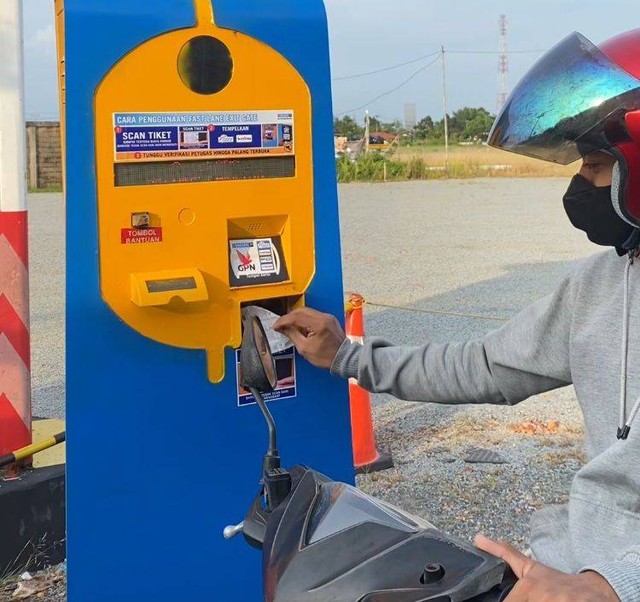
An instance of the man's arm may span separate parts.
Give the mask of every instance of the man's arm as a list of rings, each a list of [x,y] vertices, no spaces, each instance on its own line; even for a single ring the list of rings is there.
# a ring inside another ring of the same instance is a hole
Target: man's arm
[[[553,294],[528,307],[503,327],[488,334],[483,340],[453,344],[427,344],[417,347],[400,347],[378,338],[368,338],[363,345],[349,343],[334,317],[307,309],[296,310],[276,323],[274,327],[290,337],[302,355],[318,366],[331,368],[333,373],[346,378],[357,378],[362,387],[372,392],[388,392],[401,399],[447,403],[481,403],[514,404],[534,394],[571,384],[569,343],[575,283],[568,277]]]
[[[602,576],[610,585],[615,591],[621,602],[634,602],[640,600],[640,545],[624,553],[618,561],[602,563],[584,568],[580,573],[589,572],[593,572]]]

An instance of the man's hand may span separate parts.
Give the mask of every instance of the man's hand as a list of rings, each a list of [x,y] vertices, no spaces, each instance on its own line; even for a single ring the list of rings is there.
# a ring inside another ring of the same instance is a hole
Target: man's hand
[[[273,328],[288,337],[302,356],[314,365],[321,368],[330,368],[338,350],[346,336],[336,318],[309,308],[299,308],[284,316],[274,323]]]
[[[606,580],[596,572],[587,572],[576,575],[567,574],[547,567],[524,555],[507,543],[493,541],[479,534],[474,543],[479,549],[503,559],[511,568],[519,580],[504,602],[620,602],[619,598]]]

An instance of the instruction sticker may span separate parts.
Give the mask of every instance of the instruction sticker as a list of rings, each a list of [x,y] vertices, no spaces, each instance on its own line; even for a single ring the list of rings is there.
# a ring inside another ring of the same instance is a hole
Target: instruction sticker
[[[282,251],[280,238],[272,238],[232,240],[229,242],[230,248],[230,283],[231,287],[252,286],[259,284],[265,284],[283,282],[288,280],[288,273],[285,265],[281,260]]]
[[[268,402],[297,397],[296,379],[295,348],[290,348],[286,350],[273,355],[275,364],[278,381],[277,387],[273,392],[264,394],[265,401]],[[252,394],[241,386],[242,378],[241,355],[241,350],[236,350],[236,366],[237,398],[238,406],[241,407],[255,404],[256,402]]]
[[[121,229],[121,244],[139,244],[158,243],[162,242],[163,238],[162,227],[157,227],[155,228],[146,228],[142,229],[126,228]]]
[[[115,113],[113,117],[115,162],[158,161],[170,161],[188,159],[219,158],[245,158],[275,155],[294,155],[294,112],[289,110],[232,113],[220,112],[188,113]]]

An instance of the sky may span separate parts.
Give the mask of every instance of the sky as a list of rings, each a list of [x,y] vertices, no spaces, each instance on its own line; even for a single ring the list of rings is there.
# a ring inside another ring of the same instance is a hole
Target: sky
[[[465,106],[484,107],[495,113],[498,90],[499,17],[504,13],[508,19],[508,48],[515,53],[509,55],[508,85],[513,86],[542,53],[573,31],[579,31],[596,43],[640,24],[639,0],[325,0],[329,21],[333,78],[334,113],[348,113],[361,121],[365,108],[385,121],[403,120],[405,103],[416,103],[419,118],[429,115],[439,119],[444,113],[442,63],[434,56],[374,75],[352,79],[338,79],[390,67],[438,52],[444,45],[449,113]],[[25,107],[28,119],[58,119],[56,61],[53,0],[24,0],[25,56]],[[371,100],[401,85],[422,67],[426,67],[405,85],[374,102]],[[459,51],[482,51],[478,55]]]

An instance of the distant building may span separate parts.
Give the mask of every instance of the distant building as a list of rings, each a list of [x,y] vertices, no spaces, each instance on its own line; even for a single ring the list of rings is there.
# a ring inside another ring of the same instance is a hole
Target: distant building
[[[390,144],[394,142],[398,136],[397,134],[384,132],[370,132],[370,144]]]
[[[411,130],[416,127],[417,123],[417,108],[415,103],[405,103],[405,115],[404,124],[406,129]]]
[[[369,150],[386,151],[392,147],[398,140],[398,134],[383,132],[371,132],[369,139]]]

